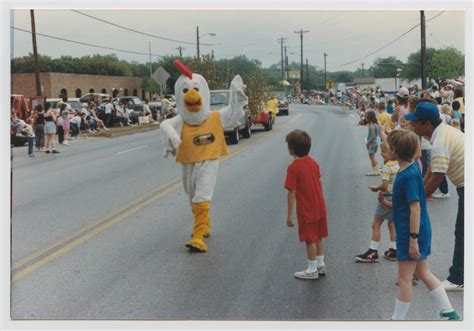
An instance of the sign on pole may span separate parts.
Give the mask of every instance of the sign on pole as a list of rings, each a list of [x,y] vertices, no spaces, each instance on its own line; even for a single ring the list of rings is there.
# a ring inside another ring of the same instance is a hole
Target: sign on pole
[[[160,84],[160,85],[165,83],[170,77],[170,74],[162,67],[160,67],[153,73],[152,78],[156,83]]]
[[[288,74],[289,78],[292,79],[300,79],[300,71],[289,71]]]
[[[326,83],[326,88],[330,89],[334,88],[334,82],[332,80],[328,80]]]

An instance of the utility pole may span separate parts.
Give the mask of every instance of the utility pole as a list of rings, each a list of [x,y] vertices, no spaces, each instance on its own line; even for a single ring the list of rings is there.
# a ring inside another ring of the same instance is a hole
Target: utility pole
[[[176,49],[180,50],[179,51],[180,56],[179,54],[180,58],[181,60],[182,58],[182,50],[183,50],[185,49],[181,46],[178,47]]]
[[[286,80],[289,80],[289,73],[288,62],[287,49],[286,44],[284,48],[285,58],[285,62],[286,76]]]
[[[200,61],[200,55],[199,40],[199,27],[198,25],[196,29],[197,45],[197,59],[199,63]]]
[[[324,85],[326,89],[327,83],[327,76],[326,61],[326,57],[328,56],[325,52],[324,55]]]
[[[362,77],[364,77],[364,63],[361,63],[362,71]]]
[[[425,90],[427,86],[426,67],[427,62],[426,51],[426,36],[425,15],[423,9],[420,13],[421,25],[420,23],[421,29],[421,71],[422,85],[422,89]]]
[[[35,79],[36,87],[36,92],[37,96],[41,96],[42,95],[40,78],[39,69],[39,62],[37,48],[35,23],[34,10],[30,10],[31,21],[32,31],[32,39],[33,45],[34,63]]]
[[[301,50],[301,54],[300,71],[301,88],[303,91],[303,34],[308,32],[310,31],[303,31],[301,28],[300,31],[296,31],[293,33],[297,33],[300,34]]]
[[[309,68],[308,59],[306,59],[306,81],[307,85],[309,81]]]
[[[278,39],[278,41],[281,45],[281,72],[282,80],[286,79],[285,78],[284,71],[284,40],[287,39],[282,37]]]
[[[149,41],[149,66],[150,78],[150,82],[152,79],[152,66],[151,49],[151,41]],[[152,96],[151,89],[149,91],[149,100],[152,100]]]

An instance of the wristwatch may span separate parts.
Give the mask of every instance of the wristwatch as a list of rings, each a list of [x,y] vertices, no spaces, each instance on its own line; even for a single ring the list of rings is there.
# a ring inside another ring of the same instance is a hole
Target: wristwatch
[[[409,234],[411,238],[416,239],[420,236],[419,235],[418,233],[411,233]]]

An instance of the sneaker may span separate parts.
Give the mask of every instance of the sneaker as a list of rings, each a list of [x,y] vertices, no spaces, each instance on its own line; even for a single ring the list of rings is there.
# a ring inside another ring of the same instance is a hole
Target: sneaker
[[[52,152],[50,150],[46,150],[45,152],[46,154],[50,154]]]
[[[63,145],[69,146],[70,145],[66,140],[65,142],[64,140]]]
[[[53,155],[54,154],[56,154],[60,153],[60,152],[56,150],[52,150]]]
[[[325,265],[321,265],[323,266],[318,266],[317,269],[319,276],[325,276],[326,274],[326,270]]]
[[[35,155],[33,154],[29,154],[29,157],[35,157]]]
[[[310,271],[307,270],[303,271],[297,272],[293,275],[297,278],[302,279],[315,280],[319,278],[318,271],[308,272]]]
[[[366,173],[366,176],[379,176],[380,174],[378,171],[376,172],[371,171],[371,172]]]
[[[444,280],[441,284],[447,292],[448,291],[462,291],[464,290],[464,286],[462,283],[461,285],[455,284],[451,282],[448,280]]]
[[[391,261],[396,261],[396,249],[390,248],[386,251],[385,250],[383,257]]]
[[[357,262],[361,262],[368,263],[378,262],[378,254],[377,250],[369,249],[369,250],[364,253],[365,254],[357,255],[355,258]]]
[[[445,194],[440,192],[436,192],[432,194],[432,197],[438,199],[447,199],[451,196],[449,196],[449,192]]]
[[[123,127],[125,125],[121,122],[119,122],[120,126]]]
[[[453,310],[454,311],[446,312],[441,312],[440,315],[441,319],[444,320],[461,320],[461,318],[457,312]]]

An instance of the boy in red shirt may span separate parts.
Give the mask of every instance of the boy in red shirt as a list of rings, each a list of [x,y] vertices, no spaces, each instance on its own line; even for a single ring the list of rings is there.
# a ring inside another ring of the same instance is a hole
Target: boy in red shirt
[[[305,279],[318,279],[319,275],[324,276],[326,273],[324,262],[323,247],[323,238],[328,236],[327,217],[326,205],[324,198],[320,171],[318,163],[312,157],[308,155],[311,147],[311,138],[305,131],[299,130],[294,130],[286,136],[289,154],[294,157],[294,161],[289,165],[285,182],[285,187],[288,191],[288,208],[287,227],[294,227],[293,219],[294,209],[296,200],[299,241],[306,243],[308,262],[308,268],[304,271],[294,273],[296,278]]]

